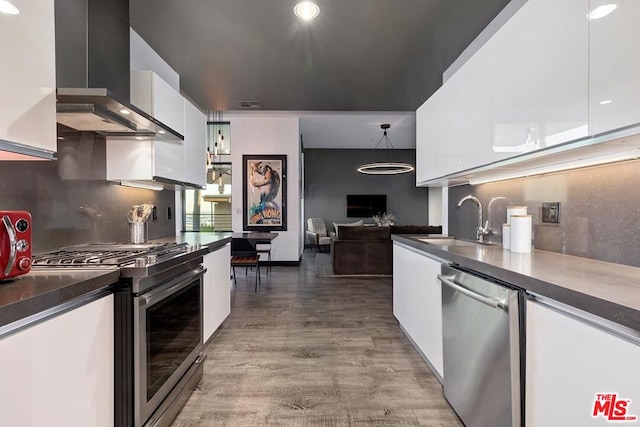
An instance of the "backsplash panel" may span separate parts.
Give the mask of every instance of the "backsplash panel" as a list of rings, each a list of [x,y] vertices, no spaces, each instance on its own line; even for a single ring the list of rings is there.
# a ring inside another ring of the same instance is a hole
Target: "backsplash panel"
[[[175,196],[173,191],[156,191],[118,186],[105,181],[85,180],[63,181],[58,176],[58,162],[36,161],[30,162],[0,162],[0,210],[25,210],[31,212],[33,219],[33,252],[38,253],[52,250],[65,246],[85,243],[106,242],[128,242],[128,228],[126,215],[132,206],[144,202],[150,202],[157,207],[158,221],[149,221],[149,239],[171,236],[175,234],[175,217],[167,218],[168,206],[175,214]]]
[[[449,188],[449,234],[475,240],[475,228],[477,224],[477,206],[467,201],[460,207],[456,206],[459,200],[469,194],[476,196],[483,204],[485,220],[489,219],[493,234],[489,237],[489,241],[502,243],[501,224],[506,221],[506,205],[526,205],[533,220],[533,244],[536,249],[562,253],[640,267],[640,228],[638,224],[640,219],[640,161],[626,162],[534,177],[522,178],[473,186],[469,185]],[[560,202],[560,224],[541,223],[542,202]],[[492,197],[503,196],[508,200],[496,200],[487,213],[488,204]]]

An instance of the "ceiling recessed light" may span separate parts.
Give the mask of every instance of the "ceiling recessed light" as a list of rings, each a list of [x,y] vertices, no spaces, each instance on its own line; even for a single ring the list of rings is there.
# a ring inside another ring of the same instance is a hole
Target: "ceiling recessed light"
[[[294,10],[295,15],[304,20],[307,21],[311,20],[315,18],[319,15],[320,9],[318,5],[310,1],[304,1],[295,5]]]
[[[600,102],[600,105],[604,105],[612,103],[612,100],[604,100]]]
[[[616,4],[606,4],[595,8],[589,12],[588,17],[591,20],[596,20],[605,17],[614,11],[619,6]]]
[[[17,8],[7,0],[0,0],[0,12],[6,14],[11,15],[15,15],[19,14],[19,9]]]
[[[164,134],[167,132],[163,130],[159,130],[158,133],[160,134]]]
[[[145,139],[141,136],[136,136],[135,139],[138,140],[142,140]]]
[[[125,115],[128,115],[132,113],[129,110],[125,109],[121,109],[120,112],[121,113]]]

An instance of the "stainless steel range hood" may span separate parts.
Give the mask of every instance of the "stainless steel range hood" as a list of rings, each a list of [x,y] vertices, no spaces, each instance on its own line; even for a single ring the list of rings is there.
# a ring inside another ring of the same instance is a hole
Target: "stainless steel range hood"
[[[88,131],[105,136],[131,137],[132,141],[139,139],[150,139],[176,141],[185,140],[182,135],[129,103],[130,72],[129,7],[128,0],[55,0],[57,107],[58,132],[61,137],[66,132]]]
[[[143,111],[127,102],[116,100],[110,91],[104,88],[57,88],[57,122],[67,128],[77,131],[90,131],[104,136],[133,137],[138,140],[145,139],[150,139],[165,141],[179,141],[184,140],[183,135],[165,125]],[[64,133],[64,129],[59,129],[59,133]]]

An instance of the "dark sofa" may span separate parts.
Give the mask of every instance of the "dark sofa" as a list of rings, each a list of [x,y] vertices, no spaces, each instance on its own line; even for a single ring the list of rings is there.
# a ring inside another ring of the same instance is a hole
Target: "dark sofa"
[[[442,226],[411,226],[371,227],[339,227],[338,236],[331,239],[331,257],[334,274],[382,274],[391,275],[393,271],[393,248],[391,234],[442,234]]]

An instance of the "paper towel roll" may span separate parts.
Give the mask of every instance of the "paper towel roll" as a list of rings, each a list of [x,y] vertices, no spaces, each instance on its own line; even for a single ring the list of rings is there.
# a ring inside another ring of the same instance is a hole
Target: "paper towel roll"
[[[511,224],[511,216],[516,215],[526,215],[527,213],[527,207],[525,206],[507,206],[507,210],[506,219],[508,224]]]
[[[532,223],[532,219],[531,215],[512,215],[511,218],[510,245],[510,249],[512,252],[525,253],[531,253]]]
[[[503,249],[509,250],[510,248],[510,237],[511,225],[503,222],[502,227],[502,239]]]

